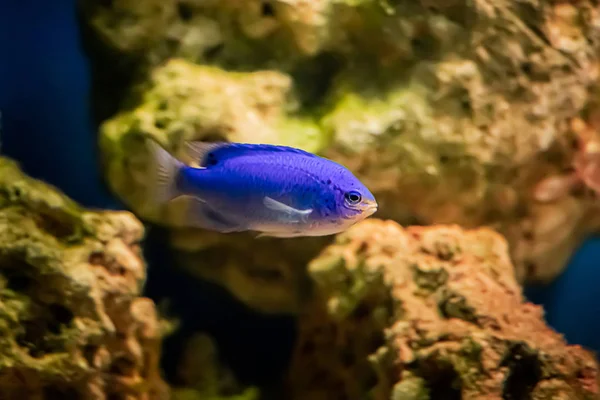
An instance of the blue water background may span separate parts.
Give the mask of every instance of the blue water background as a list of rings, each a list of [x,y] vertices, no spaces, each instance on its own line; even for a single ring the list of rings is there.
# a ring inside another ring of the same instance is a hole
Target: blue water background
[[[122,206],[109,192],[101,180],[96,147],[96,129],[93,125],[89,106],[90,76],[87,61],[82,51],[73,0],[43,1],[22,0],[17,1],[1,0],[0,5],[0,111],[2,115],[1,153],[17,159],[27,173],[57,186],[77,201],[89,207],[117,209]],[[263,319],[233,302],[224,295],[214,295],[218,288],[198,286],[181,277],[153,278],[152,261],[168,262],[168,255],[162,250],[160,238],[154,240],[150,257],[149,291],[151,296],[159,298],[173,290],[185,293],[182,305],[188,320],[209,321],[205,324],[197,323],[191,329],[207,329],[223,339],[221,345],[235,363],[237,350],[231,347],[242,336],[247,338],[241,343],[257,353],[249,356],[265,361],[265,365],[282,363],[287,356],[291,344],[287,341],[278,355],[268,349],[275,333],[287,332],[288,337],[293,329],[289,320]],[[531,300],[545,307],[548,321],[555,329],[564,334],[569,342],[581,344],[596,351],[600,351],[600,303],[598,286],[600,282],[600,238],[590,238],[573,258],[566,272],[549,287],[527,288],[527,294]],[[224,321],[229,318],[238,319],[237,328],[246,329],[234,337],[227,337],[227,327]],[[266,347],[249,345],[264,340]],[[176,347],[182,341],[176,340],[167,345]],[[249,375],[250,380],[258,378]],[[251,319],[252,323],[242,323]]]

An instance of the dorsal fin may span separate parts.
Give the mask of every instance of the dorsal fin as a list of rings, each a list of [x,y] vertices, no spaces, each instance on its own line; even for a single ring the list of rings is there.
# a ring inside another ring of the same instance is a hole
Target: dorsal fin
[[[192,142],[186,142],[186,153],[193,161],[197,163],[201,166],[205,166],[205,159],[208,153],[217,149],[228,145],[228,142],[208,142],[194,141]]]
[[[194,141],[186,143],[186,149],[187,155],[191,157],[199,165],[203,167],[209,166],[209,156],[211,155],[216,159],[221,161],[230,158],[248,154],[249,153],[268,153],[277,152],[299,154],[311,157],[318,157],[316,155],[303,150],[291,147],[278,145],[262,144],[231,143],[227,142],[208,142]]]

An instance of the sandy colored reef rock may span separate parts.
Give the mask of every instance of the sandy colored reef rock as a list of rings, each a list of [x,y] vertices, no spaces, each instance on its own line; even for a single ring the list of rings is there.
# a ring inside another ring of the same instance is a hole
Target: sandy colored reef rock
[[[171,242],[178,250],[175,257],[177,265],[185,270],[193,276],[221,285],[239,300],[255,310],[270,314],[295,314],[302,310],[313,294],[314,285],[306,271],[306,266],[332,238],[302,238],[292,241],[262,238],[258,239],[248,234],[217,235],[211,232],[200,232],[196,230],[176,230],[172,232]]]
[[[600,394],[597,363],[593,355],[578,346],[570,346],[544,323],[542,308],[524,301],[509,257],[506,240],[487,228],[464,230],[456,226],[412,227],[404,229],[394,222],[370,219],[357,225],[341,235],[309,265],[309,270],[318,287],[314,306],[308,308],[300,321],[301,333],[287,383],[288,399],[335,400],[371,399],[416,400],[441,399],[488,400],[545,399],[597,399]]]
[[[106,160],[106,176],[111,186],[135,211],[148,218],[165,222],[173,226],[185,226],[185,209],[179,201],[158,210],[152,194],[154,179],[146,171],[147,154],[144,139],[148,137],[154,139],[186,161],[192,162],[182,150],[183,141],[197,138],[246,142],[277,142],[300,147],[307,147],[314,151],[320,148],[318,131],[316,127],[302,121],[300,117],[295,120],[285,115],[286,102],[291,86],[290,78],[274,71],[261,71],[249,73],[231,73],[212,67],[194,65],[182,60],[171,60],[161,68],[154,70],[149,80],[134,89],[142,101],[134,109],[121,113],[102,126],[100,145]]]
[[[140,296],[140,290],[146,276],[139,245],[144,228],[132,214],[125,212],[93,212],[84,210],[52,187],[24,175],[13,161],[0,157],[0,399],[87,399],[160,400],[170,398],[159,372],[159,361],[162,332],[153,301]]]
[[[178,368],[178,373],[181,384],[171,389],[171,400],[261,400],[258,389],[253,387],[245,388],[238,384],[231,371],[221,365],[216,344],[210,336],[198,332],[187,343],[185,354]]]
[[[492,226],[507,237],[519,280],[550,280],[561,271],[570,255],[586,236],[600,227],[598,200],[590,198],[586,190],[567,190],[553,199],[536,187],[547,178],[571,170],[579,149],[570,121],[577,116],[585,120],[597,105],[598,60],[600,52],[600,9],[597,0],[570,2],[529,1],[365,0],[157,0],[142,2],[130,0],[80,0],[81,14],[96,79],[96,100],[112,106],[100,131],[107,178],[113,190],[143,217],[175,226],[185,205],[159,210],[146,203],[145,151],[139,138],[149,134],[177,154],[183,140],[194,139],[278,143],[295,145],[341,161],[359,175],[377,196],[381,207],[378,216],[406,223],[433,224],[456,223],[467,227]],[[121,71],[136,83],[132,87],[114,77]]]

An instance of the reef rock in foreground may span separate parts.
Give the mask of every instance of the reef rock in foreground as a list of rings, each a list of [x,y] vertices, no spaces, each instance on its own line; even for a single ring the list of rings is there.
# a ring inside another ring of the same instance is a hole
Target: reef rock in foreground
[[[50,186],[25,176],[12,161],[0,157],[0,399],[99,399],[155,400],[168,398],[168,392],[160,376],[158,364],[162,334],[154,303],[150,299],[140,297],[140,289],[145,277],[145,267],[140,255],[139,243],[143,234],[143,225],[127,212],[90,212],[84,210]]]
[[[318,285],[320,297],[302,318],[300,339],[289,375],[288,388],[294,399],[367,399],[422,400],[439,398],[458,399],[595,399],[599,396],[597,363],[592,355],[578,346],[568,346],[562,337],[544,324],[542,308],[524,301],[509,256],[506,242],[499,234],[487,229],[465,230],[452,226],[402,228],[394,222],[371,219],[357,225],[342,235],[310,264],[310,273]]]

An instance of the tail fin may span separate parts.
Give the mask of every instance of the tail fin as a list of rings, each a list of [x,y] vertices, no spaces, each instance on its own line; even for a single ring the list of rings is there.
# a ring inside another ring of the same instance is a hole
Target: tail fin
[[[183,194],[178,189],[177,180],[178,174],[184,164],[173,156],[155,141],[151,139],[147,139],[147,145],[150,155],[149,163],[152,175],[152,179],[156,181],[150,184],[154,186],[153,195],[155,200],[161,202],[167,202]]]

